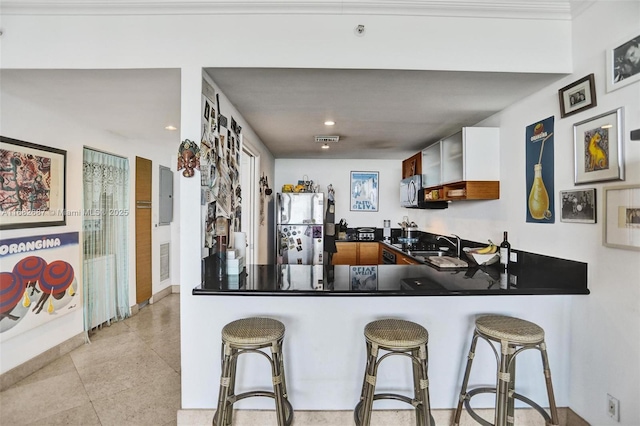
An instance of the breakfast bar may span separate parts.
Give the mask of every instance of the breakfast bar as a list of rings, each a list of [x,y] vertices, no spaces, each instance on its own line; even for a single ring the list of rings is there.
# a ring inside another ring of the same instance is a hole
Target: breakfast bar
[[[440,269],[424,263],[415,265],[250,265],[238,276],[217,275],[212,265],[204,263],[202,283],[193,289],[203,330],[182,355],[198,365],[198,372],[183,389],[187,400],[198,408],[215,408],[220,372],[220,332],[225,324],[243,317],[262,316],[277,319],[286,325],[284,353],[290,400],[295,410],[352,410],[359,398],[365,357],[363,330],[368,321],[384,318],[397,318],[417,322],[429,330],[429,374],[432,409],[456,407],[469,339],[477,315],[492,313],[514,316],[535,322],[545,329],[558,406],[568,405],[570,362],[565,356],[571,345],[569,326],[571,298],[588,295],[586,263],[529,254],[521,255],[519,265],[504,277],[496,265],[455,270]],[[518,364],[523,367],[517,381],[520,390],[534,399],[545,400],[545,386],[540,374],[539,356],[524,355]],[[237,387],[271,387],[270,378],[259,361],[247,359],[237,380]],[[411,389],[409,366],[389,360],[389,370],[379,371],[385,382],[395,389]],[[273,410],[273,402],[265,398],[237,402],[236,408]],[[486,369],[476,374],[473,383],[492,383],[495,372]],[[395,401],[380,401],[375,408],[405,409],[405,405]],[[480,364],[491,365],[491,354],[484,352],[477,355]],[[489,407],[494,401],[478,397],[473,404]]]
[[[192,291],[194,295],[206,295],[229,296],[235,295],[286,296],[358,296],[379,297],[402,296],[410,297],[421,296],[489,296],[589,294],[586,284],[586,264],[558,260],[559,265],[555,268],[544,267],[537,264],[502,274],[497,267],[473,267],[455,270],[439,269],[429,265],[294,265],[249,265],[244,273],[234,276],[213,274],[215,268],[205,267],[204,281]]]

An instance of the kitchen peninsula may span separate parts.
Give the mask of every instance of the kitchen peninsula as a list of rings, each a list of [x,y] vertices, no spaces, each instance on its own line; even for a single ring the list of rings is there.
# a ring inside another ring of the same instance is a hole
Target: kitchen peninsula
[[[215,273],[215,268],[205,267],[203,283],[192,290],[194,295],[216,295],[311,296],[446,296],[549,295],[589,294],[586,283],[587,264],[530,254],[522,257],[523,266],[506,274],[501,274],[498,267],[472,267],[454,270],[440,269],[426,264],[406,265],[376,265],[360,266],[340,265],[249,265],[244,273],[230,277],[224,275],[220,277]],[[360,285],[357,275],[360,269],[366,269],[370,278],[367,286]]]
[[[517,281],[501,288],[498,268],[487,267],[458,270],[441,270],[427,264],[409,265],[376,265],[376,286],[352,289],[352,273],[350,265],[249,265],[240,280],[219,279],[209,268],[205,271],[203,282],[191,291],[195,298],[210,314],[198,320],[206,331],[195,345],[203,358],[197,383],[188,388],[207,390],[185,396],[201,407],[215,407],[220,366],[215,357],[220,351],[220,331],[226,323],[248,316],[265,316],[281,320],[286,326],[284,347],[289,393],[294,410],[352,410],[358,400],[365,360],[364,326],[372,320],[391,317],[409,320],[423,325],[429,330],[430,389],[433,409],[455,407],[474,318],[481,314],[494,313],[515,316],[535,322],[545,329],[558,406],[567,406],[570,366],[566,355],[570,347],[569,310],[571,298],[589,294],[586,283],[587,264],[533,255],[523,258],[519,270],[508,277],[507,282]],[[520,389],[535,400],[544,400],[545,390],[538,357],[522,357],[523,373],[518,376]],[[237,387],[270,386],[270,378],[264,374],[260,360],[246,359]],[[403,373],[386,377],[381,384],[411,390],[410,374],[400,362],[391,369]],[[273,410],[272,401],[263,399],[241,401],[239,408]],[[496,374],[488,368],[473,380],[490,384]],[[401,402],[380,402],[377,408],[407,409]],[[403,307],[400,311],[388,300],[401,297]],[[485,352],[477,357],[491,356],[490,351]]]

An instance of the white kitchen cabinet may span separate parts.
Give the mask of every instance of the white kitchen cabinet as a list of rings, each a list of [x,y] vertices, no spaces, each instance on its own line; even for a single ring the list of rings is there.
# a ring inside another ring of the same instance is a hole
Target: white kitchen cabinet
[[[463,132],[461,131],[441,141],[442,178],[440,183],[445,183],[464,180],[464,169]]]
[[[441,184],[441,141],[439,141],[422,150],[422,186],[427,187]]]
[[[462,181],[500,181],[499,156],[499,128],[481,127],[464,127],[461,131],[437,142],[424,149],[422,162],[423,172],[423,187],[433,186]]]
[[[464,199],[495,199],[499,197],[500,163],[499,128],[487,127],[464,127],[461,131],[439,141],[424,149],[422,162],[423,172],[423,186],[425,193],[425,201]]]

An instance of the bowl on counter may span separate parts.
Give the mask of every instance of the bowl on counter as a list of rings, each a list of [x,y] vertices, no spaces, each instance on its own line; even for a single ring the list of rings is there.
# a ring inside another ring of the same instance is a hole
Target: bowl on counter
[[[463,250],[468,258],[474,263],[480,266],[485,266],[493,264],[497,262],[500,258],[499,252],[485,254],[472,252],[473,248],[465,247]]]

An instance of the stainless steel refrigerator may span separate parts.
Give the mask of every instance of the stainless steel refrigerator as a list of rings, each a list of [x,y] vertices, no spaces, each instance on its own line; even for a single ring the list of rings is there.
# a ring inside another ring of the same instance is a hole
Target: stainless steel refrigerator
[[[319,265],[323,264],[323,246],[324,228],[323,223],[325,210],[323,193],[278,193],[276,199],[276,253],[278,263],[286,264]]]

